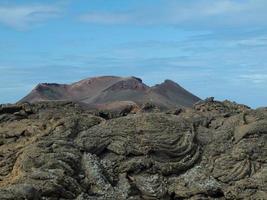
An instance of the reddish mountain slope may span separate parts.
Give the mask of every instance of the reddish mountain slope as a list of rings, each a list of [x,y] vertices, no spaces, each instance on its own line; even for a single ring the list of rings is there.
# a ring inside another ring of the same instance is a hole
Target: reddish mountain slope
[[[33,102],[55,100],[69,100],[93,105],[98,104],[98,105],[122,101],[132,101],[139,105],[143,104],[147,102],[151,102],[163,108],[182,107],[190,107],[196,102],[200,100],[199,98],[190,93],[173,81],[167,80],[164,83],[150,87],[143,83],[141,79],[134,77],[101,76],[103,77],[97,77],[85,79],[69,85],[65,84],[45,83],[39,84],[26,96],[19,102]]]

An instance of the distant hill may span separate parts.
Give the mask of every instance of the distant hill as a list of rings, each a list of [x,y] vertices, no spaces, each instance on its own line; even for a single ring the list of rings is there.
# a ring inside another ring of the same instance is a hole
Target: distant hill
[[[44,83],[39,84],[26,96],[18,102],[30,102],[30,103],[43,101],[62,100],[68,100],[83,103],[87,105],[94,105],[98,106],[105,105],[116,102],[133,102],[139,105],[150,102],[161,108],[186,107],[190,107],[201,99],[186,90],[176,83],[170,80],[167,80],[160,84],[150,87],[143,83],[141,79],[136,77],[100,76],[102,77],[97,77],[89,78],[70,84]]]

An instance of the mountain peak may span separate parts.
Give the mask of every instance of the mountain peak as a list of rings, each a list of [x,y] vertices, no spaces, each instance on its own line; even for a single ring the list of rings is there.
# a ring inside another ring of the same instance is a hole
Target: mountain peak
[[[34,90],[21,100],[18,102],[34,102],[52,100],[65,100],[85,103],[86,104],[103,104],[124,101],[131,101],[139,105],[141,105],[147,102],[151,102],[158,106],[163,108],[182,107],[190,107],[200,99],[189,92],[173,81],[168,79],[161,84],[150,87],[143,83],[142,79],[134,76],[125,77],[111,76],[102,76],[98,77],[92,77],[70,84],[46,83],[42,83],[37,85]]]
[[[141,83],[143,83],[142,79],[134,76],[130,76],[130,78],[134,79]]]
[[[169,79],[166,79],[162,84],[172,85],[179,86],[179,87],[181,86],[177,83]]]

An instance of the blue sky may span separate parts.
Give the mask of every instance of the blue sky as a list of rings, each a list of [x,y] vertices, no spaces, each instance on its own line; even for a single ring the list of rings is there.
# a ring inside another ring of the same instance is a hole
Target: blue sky
[[[144,0],[140,1],[132,0],[60,0],[56,1],[48,0],[0,0],[0,103],[15,102],[25,95],[39,82],[48,82],[71,83],[87,77],[105,75],[129,76],[133,75],[142,78],[145,83],[152,85],[168,79],[172,79],[201,98],[212,96],[220,100],[228,99],[254,107],[267,106],[267,0]]]

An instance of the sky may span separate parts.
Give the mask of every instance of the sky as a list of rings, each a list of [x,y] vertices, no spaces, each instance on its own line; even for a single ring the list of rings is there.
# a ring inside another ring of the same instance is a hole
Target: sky
[[[267,106],[267,0],[139,0],[57,0],[0,0],[0,103],[14,103],[31,91],[40,82],[72,83],[84,78],[104,75],[133,76],[140,77],[146,84],[151,85],[162,82],[166,79],[171,79],[201,98],[213,96],[219,100],[227,99],[251,106],[252,108]]]

